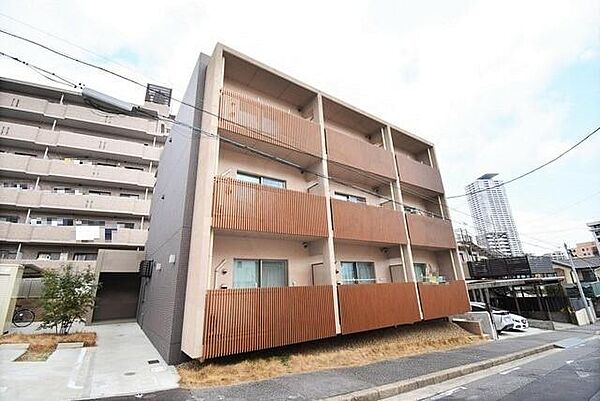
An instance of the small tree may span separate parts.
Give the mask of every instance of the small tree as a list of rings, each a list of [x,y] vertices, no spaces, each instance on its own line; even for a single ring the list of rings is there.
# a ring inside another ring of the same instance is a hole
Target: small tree
[[[75,321],[84,321],[87,311],[93,307],[96,287],[97,288],[95,275],[91,270],[79,271],[75,270],[72,265],[66,265],[57,270],[48,270],[44,272],[42,281],[43,287],[41,299],[41,305],[43,309],[43,321],[40,328],[54,328],[57,334],[67,334]]]

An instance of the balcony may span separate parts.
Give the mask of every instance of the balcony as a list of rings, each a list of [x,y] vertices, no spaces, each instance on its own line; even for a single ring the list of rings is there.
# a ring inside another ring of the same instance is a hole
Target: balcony
[[[52,159],[44,159],[7,153],[2,153],[0,156],[0,170],[10,172],[16,175],[29,175],[53,178],[65,182],[80,182],[84,180],[91,182],[103,184],[111,184],[115,186],[126,186],[133,187],[152,188],[155,182],[155,178],[153,174],[148,172],[118,167],[103,166],[87,164],[77,164],[69,161]]]
[[[212,358],[314,340],[336,335],[333,299],[333,288],[329,286],[295,287],[208,290],[206,295],[203,348],[203,358]]]
[[[406,244],[407,240],[402,213],[388,208],[372,206],[360,203],[355,203],[334,199],[332,199],[333,223],[334,238],[344,240],[364,242],[371,242],[377,244]]]
[[[49,121],[56,119],[62,125],[77,127],[143,138],[147,137],[166,136],[166,133],[159,133],[159,121],[152,119],[102,112],[91,107],[69,104],[60,104],[37,98],[23,95],[0,92],[0,109],[3,115],[8,117],[32,119],[36,120],[45,119]]]
[[[330,166],[330,175],[340,178],[347,179],[367,184],[377,183],[377,180],[370,179],[367,175],[373,175],[379,178],[379,184],[382,178],[393,182],[396,178],[396,174],[394,166],[393,156],[390,151],[352,136],[344,134],[331,128],[326,129],[328,160],[334,164]],[[356,171],[363,172],[357,175]]]
[[[451,249],[456,248],[455,240],[451,223],[449,220],[418,214],[406,214],[408,229],[411,245],[427,248],[440,249]]]
[[[341,285],[337,287],[338,293],[342,334],[352,333],[405,324],[413,323],[421,319],[417,298],[415,283],[383,283],[376,284]]]
[[[308,166],[321,157],[321,143],[320,128],[318,124],[304,118],[242,94],[227,90],[223,90],[221,97],[219,119],[219,128],[223,137],[231,139],[297,163]]]
[[[32,126],[1,122],[0,127],[3,134],[0,138],[1,141],[23,146],[37,145],[41,147],[49,147],[50,151],[80,154],[93,154],[101,156],[110,155],[111,159],[118,158],[122,160],[141,162],[158,162],[160,158],[161,148],[123,140],[119,140],[75,133],[66,131],[53,131]]]
[[[326,201],[324,197],[301,192],[271,187],[239,181],[228,177],[215,177],[214,187],[212,219],[214,229],[242,231],[306,237],[327,237]]]
[[[121,215],[148,216],[150,211],[150,200],[98,195],[87,195],[56,193],[48,191],[32,190],[24,190],[13,188],[0,188],[0,205],[7,206],[48,210],[64,210],[89,212],[98,213],[107,213],[113,215]]]
[[[423,313],[423,319],[428,320],[440,318],[463,313],[470,311],[470,305],[465,281],[457,280],[442,284],[418,283],[419,296]]]
[[[96,261],[94,260],[87,261],[65,260],[50,260],[28,259],[0,259],[0,264],[5,263],[12,264],[17,263],[26,266],[31,266],[35,268],[43,270],[53,268],[64,265],[71,265],[75,269],[79,271],[87,270],[88,269],[95,270],[96,266]]]
[[[400,180],[403,183],[416,187],[425,189],[430,192],[436,194],[443,194],[444,192],[441,176],[438,170],[428,165],[412,159],[404,154],[396,153],[396,158]]]
[[[48,226],[14,223],[0,222],[0,241],[19,242],[52,244],[56,243],[61,244],[88,244],[108,246],[127,246],[144,247],[147,237],[147,230],[133,229],[120,229],[113,231],[111,240],[106,240],[104,236],[104,227],[98,227],[98,232],[95,239],[83,240],[78,239],[80,226]]]

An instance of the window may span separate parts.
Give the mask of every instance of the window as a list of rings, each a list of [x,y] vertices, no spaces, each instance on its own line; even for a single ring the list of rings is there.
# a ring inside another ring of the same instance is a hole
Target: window
[[[89,189],[88,194],[93,195],[110,196],[111,194],[112,193],[108,191],[94,190],[90,190]]]
[[[60,193],[64,194],[69,193],[73,193],[73,191],[71,188],[67,187],[54,187],[53,190],[54,193]]]
[[[413,263],[414,266],[416,281],[421,283],[426,275],[426,267],[427,267],[425,263]]]
[[[237,179],[246,182],[268,186],[278,188],[286,188],[286,181],[281,180],[267,177],[254,175],[246,173],[241,172],[237,171]]]
[[[366,198],[358,196],[351,195],[338,192],[334,192],[334,198],[337,199],[350,202],[357,203],[366,203]]]
[[[18,223],[19,219],[19,217],[14,215],[0,215],[0,222],[7,222],[14,223]]]
[[[374,266],[373,262],[341,262],[342,272],[342,284],[357,284],[374,283],[376,282],[375,275]]]
[[[112,241],[113,236],[113,232],[117,231],[117,229],[115,228],[105,228],[105,232],[104,239],[106,241]]]
[[[283,287],[287,286],[287,260],[254,260],[234,259],[234,270],[233,274],[234,288],[247,288],[270,287]]]
[[[16,259],[17,253],[18,252],[4,249],[0,249],[0,259]]]
[[[141,167],[135,166],[124,166],[125,169],[135,170],[139,171],[143,171],[145,170]]]
[[[95,261],[97,258],[97,254],[95,253],[75,253],[73,259],[75,261]]]
[[[59,252],[38,252],[37,259],[38,260],[60,260],[61,253]]]
[[[139,195],[137,194],[122,193],[118,196],[123,197],[139,199]]]
[[[17,155],[25,156],[34,157],[34,158],[38,156],[35,154],[25,152],[15,151],[14,154]]]
[[[117,222],[117,228],[123,228],[130,229],[134,229],[135,225],[135,223],[127,222]]]

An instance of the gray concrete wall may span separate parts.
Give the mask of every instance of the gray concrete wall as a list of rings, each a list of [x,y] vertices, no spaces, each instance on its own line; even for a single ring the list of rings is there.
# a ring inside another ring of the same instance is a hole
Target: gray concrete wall
[[[171,364],[182,362],[188,358],[181,352],[181,339],[190,239],[198,154],[199,130],[194,130],[189,126],[200,127],[202,113],[192,107],[181,104],[176,119],[186,125],[174,124],[161,156],[151,210],[151,223],[146,248],[146,259],[155,260],[155,267],[151,278],[142,278],[137,316],[138,322],[148,337],[166,361]],[[185,103],[202,107],[206,68],[211,57],[201,54],[193,72],[183,99]]]

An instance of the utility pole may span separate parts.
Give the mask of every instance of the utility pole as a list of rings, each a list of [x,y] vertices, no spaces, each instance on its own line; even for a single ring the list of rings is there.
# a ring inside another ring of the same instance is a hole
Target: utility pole
[[[575,268],[572,256],[565,242],[564,247],[570,262],[571,269],[581,298],[582,298],[585,308],[587,314],[590,322],[593,324],[594,322],[594,316],[591,310],[591,308],[584,293],[580,282],[579,277]]]

